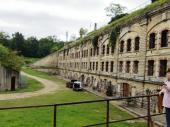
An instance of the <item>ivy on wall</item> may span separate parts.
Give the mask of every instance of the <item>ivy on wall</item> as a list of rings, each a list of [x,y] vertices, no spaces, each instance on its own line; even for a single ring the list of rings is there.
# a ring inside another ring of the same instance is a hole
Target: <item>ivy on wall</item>
[[[123,17],[128,15],[128,13],[123,13],[125,14],[121,14],[111,18],[111,21],[107,24],[110,24],[115,21]]]
[[[92,44],[95,49],[98,47],[98,43],[99,37],[97,34],[92,40]]]
[[[114,27],[112,30],[112,31],[110,35],[109,41],[109,45],[115,49],[116,43],[117,40],[120,33],[120,27]]]
[[[93,40],[91,41],[95,43],[93,45],[95,48],[97,44],[96,41],[98,36],[99,38],[99,35],[103,34],[104,31],[106,31],[112,27],[121,26],[121,24],[125,22],[125,23],[129,23],[127,22],[130,21],[135,17],[146,14],[147,13],[155,8],[155,7],[160,6],[166,3],[169,3],[170,1],[170,0],[154,0],[156,1],[151,4],[150,4],[145,7],[131,13],[127,15],[126,14],[121,17],[122,18],[116,18],[118,19],[114,20],[107,25],[103,27],[102,27],[99,29],[91,32],[87,34],[88,35],[83,38],[80,38],[73,42],[74,43],[68,43],[72,46],[76,46],[89,40]],[[110,45],[114,47],[115,45],[116,40],[118,36],[118,34],[115,29],[116,28],[114,28],[111,33],[110,40]],[[63,50],[62,48],[61,50]]]

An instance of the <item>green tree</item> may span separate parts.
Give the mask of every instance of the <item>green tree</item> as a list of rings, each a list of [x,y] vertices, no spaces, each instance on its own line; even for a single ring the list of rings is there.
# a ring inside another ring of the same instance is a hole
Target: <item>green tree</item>
[[[12,40],[11,44],[11,48],[16,51],[20,54],[24,54],[24,50],[25,40],[23,35],[22,34],[22,33],[17,32],[13,34],[12,37],[11,42]]]
[[[23,59],[20,57],[16,55],[17,54],[13,52],[1,45],[0,46],[0,64],[4,66],[5,67],[18,71],[20,70],[22,65],[23,65]]]
[[[126,7],[123,6],[119,4],[112,3],[107,7],[105,8],[106,14],[107,16],[111,17],[115,17],[119,15],[123,14],[126,8]]]
[[[1,44],[6,47],[13,50],[14,52],[15,50],[17,54],[22,55],[26,57],[43,57],[50,54],[50,53],[58,50],[64,46],[64,42],[60,41],[56,36],[50,36],[43,38],[42,37],[39,41],[36,37],[30,37],[26,39],[24,37],[22,33],[17,32],[13,34],[12,33],[12,38],[7,34],[3,32],[0,32],[0,44]]]
[[[88,30],[84,28],[80,28],[79,32],[80,36],[81,39],[84,35],[86,35],[88,31]]]
[[[39,42],[36,37],[31,37],[27,38],[27,40],[25,41],[24,48],[24,54],[23,55],[27,57],[38,57],[39,43]]]
[[[59,50],[60,49],[64,46],[64,42],[62,41],[58,41],[60,42],[55,43],[51,50],[51,54],[52,53]]]
[[[2,61],[2,60],[6,55],[7,57],[8,52],[8,49],[6,48],[0,44],[0,61]]]
[[[159,0],[151,0],[152,4],[153,3]]]
[[[7,47],[10,47],[10,38],[8,34],[4,32],[0,32],[0,44],[1,44]]]
[[[39,57],[43,57],[49,54],[50,54],[51,50],[54,45],[55,40],[56,42],[56,37],[52,36],[49,36],[45,38],[41,38],[39,41],[39,46],[38,55]]]

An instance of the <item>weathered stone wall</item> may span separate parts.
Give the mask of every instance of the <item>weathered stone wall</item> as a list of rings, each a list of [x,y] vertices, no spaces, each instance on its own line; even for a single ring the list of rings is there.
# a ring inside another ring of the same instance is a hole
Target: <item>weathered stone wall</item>
[[[14,84],[15,88],[16,89],[20,87],[20,76],[19,72],[14,71],[10,69],[8,69],[4,67],[0,66],[0,91],[9,90],[11,90],[12,86],[12,78],[15,78],[15,86]]]
[[[50,56],[45,57],[42,59],[31,65],[32,68],[57,68],[58,64],[58,53],[57,52],[55,53],[48,55]]]
[[[160,66],[159,61],[165,59],[168,61],[167,68],[170,67],[170,4],[165,6],[161,6],[156,10],[152,11],[145,17],[131,24],[127,22],[121,29],[119,37],[117,40],[116,45],[114,52],[111,52],[111,47],[109,47],[109,53],[107,53],[107,46],[109,43],[109,34],[101,35],[98,41],[99,50],[99,54],[96,55],[97,51],[95,50],[93,45],[90,40],[82,44],[77,45],[69,48],[66,45],[62,50],[58,52],[48,56],[33,65],[35,67],[56,67],[55,69],[51,69],[46,71],[54,71],[58,74],[66,78],[73,79],[73,78],[82,80],[86,85],[91,87],[102,92],[106,92],[106,89],[110,81],[113,86],[113,90],[116,94],[122,96],[123,88],[123,84],[129,84],[128,89],[129,95],[135,95],[139,92],[143,92],[148,89],[153,90],[159,89],[161,82],[165,81],[165,77],[159,77]],[[164,48],[160,47],[161,36],[161,32],[165,29],[169,31],[168,42],[168,47]],[[149,35],[154,32],[156,34],[155,49],[149,49]],[[152,76],[148,76],[148,60],[155,60],[154,69],[154,73]],[[140,38],[138,51],[135,50],[135,40],[136,36]],[[131,38],[131,51],[127,51],[127,40]],[[134,74],[134,61],[138,61],[138,72]],[[124,51],[120,53],[120,45],[121,41],[124,41]],[[129,72],[126,72],[127,67],[125,63],[130,60],[130,68]],[[119,71],[120,67],[120,61],[124,62],[122,72]],[[114,61],[113,72],[110,71],[111,67],[111,61]],[[84,52],[88,50],[88,54],[84,57]],[[105,45],[105,52],[103,55],[103,45]],[[102,62],[104,62],[104,67],[102,72]],[[105,65],[108,61],[108,66]],[[109,71],[106,71],[107,66]],[[93,53],[91,54],[91,49]],[[92,67],[94,63],[94,68]],[[98,63],[96,66],[96,62]]]

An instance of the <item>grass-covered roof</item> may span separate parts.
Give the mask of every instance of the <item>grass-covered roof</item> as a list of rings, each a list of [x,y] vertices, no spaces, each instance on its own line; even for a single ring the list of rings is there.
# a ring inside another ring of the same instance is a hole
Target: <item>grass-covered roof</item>
[[[163,4],[170,2],[170,0],[159,0],[143,8],[133,12],[121,18],[116,20],[105,26],[100,28],[100,29],[93,31],[87,34],[84,38],[80,38],[75,41],[71,42],[69,42],[66,44],[68,48],[69,47],[70,47],[78,45],[88,40],[92,40],[93,38],[102,34],[106,32],[107,31],[112,31],[113,28],[117,26],[120,26],[126,22],[131,21],[133,18],[138,17],[143,15],[143,16],[147,13],[151,11],[157,7]],[[60,49],[62,50],[65,49],[65,45],[64,48]]]
[[[1,45],[0,46],[0,65],[1,65],[8,68],[12,69],[16,71],[20,71],[22,64],[23,66],[23,61],[21,57],[17,56],[16,54],[5,47]]]

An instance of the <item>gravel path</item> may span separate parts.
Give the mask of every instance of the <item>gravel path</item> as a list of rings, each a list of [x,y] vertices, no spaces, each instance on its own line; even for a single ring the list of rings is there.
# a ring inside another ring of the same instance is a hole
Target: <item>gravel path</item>
[[[9,100],[16,99],[27,98],[35,96],[38,96],[46,94],[53,93],[57,90],[63,90],[59,88],[59,85],[58,85],[54,82],[50,80],[44,79],[39,77],[33,76],[23,72],[21,72],[21,74],[33,79],[34,79],[42,83],[44,86],[42,89],[36,91],[30,92],[18,93],[4,94],[0,94],[0,100]]]

